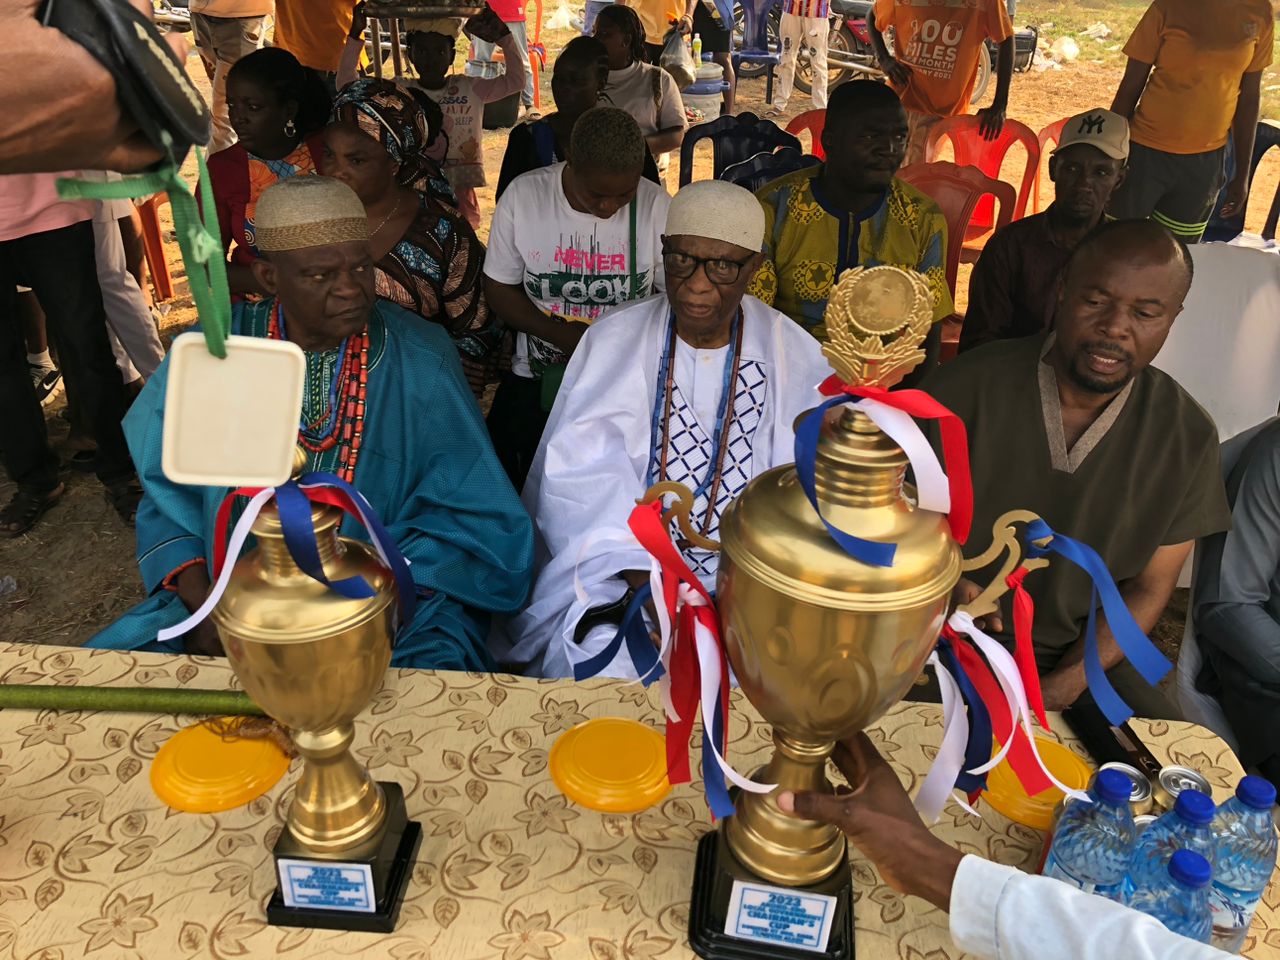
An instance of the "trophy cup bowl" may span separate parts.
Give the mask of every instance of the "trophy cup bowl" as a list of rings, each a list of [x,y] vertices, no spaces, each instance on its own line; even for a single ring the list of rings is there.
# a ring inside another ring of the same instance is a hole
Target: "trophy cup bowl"
[[[268,907],[268,922],[287,925],[391,931],[421,831],[416,823],[408,823],[402,787],[393,783],[377,783],[350,752],[354,718],[379,690],[390,662],[398,615],[395,579],[371,547],[336,534],[343,515],[336,508],[312,504],[311,517],[323,570],[330,582],[359,576],[374,589],[372,598],[345,598],[300,570],[285,545],[278,510],[268,503],[252,525],[259,546],[238,560],[228,587],[212,615],[232,667],[248,695],[272,717],[288,727],[304,765],[275,852],[282,888],[288,885],[286,863],[335,864],[330,869],[368,867],[367,882],[375,910],[360,914],[290,903],[279,890]]]

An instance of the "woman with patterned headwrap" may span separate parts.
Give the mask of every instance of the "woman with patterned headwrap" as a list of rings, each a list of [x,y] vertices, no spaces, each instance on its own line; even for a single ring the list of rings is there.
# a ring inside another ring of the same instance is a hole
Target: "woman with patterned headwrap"
[[[478,398],[483,392],[500,333],[496,317],[488,310],[483,291],[484,247],[456,207],[440,196],[439,167],[422,152],[431,140],[425,113],[412,95],[387,80],[360,79],[343,88],[335,102],[330,126],[325,131],[321,166],[324,173],[351,186],[366,207],[374,259],[377,265],[376,294],[444,327],[458,349],[469,384]]]

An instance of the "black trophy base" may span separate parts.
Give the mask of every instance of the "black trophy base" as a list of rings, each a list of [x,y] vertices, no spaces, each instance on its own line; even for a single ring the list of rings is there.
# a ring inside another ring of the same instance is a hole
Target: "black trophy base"
[[[840,960],[854,960],[854,933],[851,876],[847,855],[832,877],[815,886],[794,888],[837,897],[836,913],[826,950],[821,952],[738,939],[725,933],[734,879],[754,880],[753,876],[741,866],[725,844],[721,829],[704,834],[698,845],[689,921],[689,942],[695,953],[706,960]]]
[[[374,883],[375,910],[369,912],[286,905],[281,890],[277,888],[266,908],[267,922],[272,925],[364,932],[389,933],[394,931],[422,838],[421,824],[407,819],[403,790],[399,784],[383,782],[382,787],[387,806],[386,828],[371,841],[372,849],[339,862],[368,863]],[[318,864],[331,862],[312,859],[286,829],[277,843],[274,852],[276,859],[294,859],[313,860]]]

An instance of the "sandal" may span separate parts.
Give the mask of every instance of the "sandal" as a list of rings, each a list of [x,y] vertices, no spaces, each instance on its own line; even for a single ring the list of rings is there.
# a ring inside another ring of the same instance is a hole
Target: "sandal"
[[[123,522],[130,526],[135,524],[137,509],[143,494],[142,486],[134,476],[129,478],[106,484],[106,498]]]
[[[14,538],[27,532],[49,508],[55,505],[65,492],[65,485],[60,483],[50,491],[41,493],[19,488],[6,506],[0,510],[0,536]]]

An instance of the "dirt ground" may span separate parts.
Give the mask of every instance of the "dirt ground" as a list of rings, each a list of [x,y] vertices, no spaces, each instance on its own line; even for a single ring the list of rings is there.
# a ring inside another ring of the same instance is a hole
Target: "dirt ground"
[[[78,644],[143,597],[135,560],[133,531],[121,523],[106,502],[94,476],[67,471],[67,495],[30,533],[12,540],[0,540],[0,639],[59,644]],[[1033,0],[1023,0],[1016,19],[1019,24],[1055,25],[1041,32],[1051,39],[1070,28],[1079,30],[1096,21],[1109,22],[1117,35],[1105,41],[1080,40],[1081,58],[1059,70],[1019,74],[1014,77],[1008,115],[1036,130],[1063,116],[1095,106],[1109,105],[1124,64],[1118,46],[1144,5],[1134,0]],[[164,334],[171,337],[195,320],[176,243],[169,243],[169,260],[179,296],[165,305]],[[1273,153],[1259,171],[1249,216],[1249,229],[1259,231],[1280,178],[1280,159]],[[1175,653],[1185,616],[1186,592],[1180,590],[1154,638],[1171,654]],[[764,112],[764,79],[741,81],[737,111]],[[485,138],[486,166],[491,182],[495,182],[507,131],[490,131]],[[60,445],[66,438],[66,422],[57,416],[63,406],[61,399],[47,409],[52,440]],[[549,64],[574,31],[544,31]],[[1026,159],[1016,147],[1002,176],[1016,184]],[[542,74],[543,111],[551,111],[549,71]],[[788,115],[798,114],[811,106],[797,90]],[[698,177],[709,176],[709,149],[698,160]],[[480,190],[481,210],[492,210],[492,188]],[[957,304],[963,309],[968,268],[963,268]],[[678,164],[672,163],[667,186],[675,190]],[[13,486],[0,482],[0,501],[7,501]],[[190,62],[192,76],[203,73],[195,57]],[[1045,204],[1052,198],[1052,186],[1046,179]],[[1279,90],[1270,74],[1263,84]],[[194,163],[187,166],[194,182]]]

